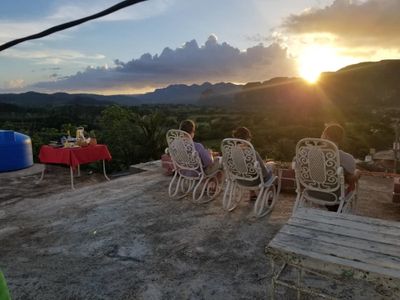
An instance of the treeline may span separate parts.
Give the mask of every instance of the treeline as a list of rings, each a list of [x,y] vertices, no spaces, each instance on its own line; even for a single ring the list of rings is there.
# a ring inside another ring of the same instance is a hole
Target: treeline
[[[67,134],[68,130],[73,134],[77,126],[84,126],[87,132],[91,131],[95,133],[99,143],[107,144],[113,156],[111,166],[113,170],[125,169],[131,164],[158,159],[166,147],[165,134],[168,129],[176,128],[182,119],[191,118],[198,124],[196,138],[215,150],[219,150],[221,140],[230,136],[233,129],[239,126],[246,126],[253,132],[253,144],[264,158],[287,161],[292,159],[297,141],[304,137],[319,137],[326,123],[338,122],[345,126],[347,134],[343,149],[362,159],[372,147],[378,150],[390,149],[394,138],[393,120],[400,117],[399,110],[380,107],[375,108],[350,105],[341,107],[325,105],[317,105],[305,99],[302,103],[290,105],[267,105],[257,106],[205,107],[186,105],[157,105],[133,107],[113,106],[85,106],[77,104],[65,106],[41,108],[30,108],[0,103],[0,129],[9,129],[25,133],[32,138],[35,161],[40,147]]]
[[[8,104],[0,104],[0,129],[8,129],[24,133],[30,136],[32,140],[34,158],[37,162],[39,150],[41,146],[50,142],[58,140],[69,132],[73,135],[77,126],[82,126],[102,143],[107,144],[112,154],[111,168],[115,170],[126,169],[130,164],[159,158],[165,147],[165,133],[167,128],[176,126],[176,118],[171,118],[157,107],[147,108],[122,107],[114,105],[106,107],[102,106],[92,106],[74,105],[46,108],[25,108]]]

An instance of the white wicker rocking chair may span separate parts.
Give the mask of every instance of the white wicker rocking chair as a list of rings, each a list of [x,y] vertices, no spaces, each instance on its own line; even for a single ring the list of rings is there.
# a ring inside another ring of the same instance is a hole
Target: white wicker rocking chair
[[[195,149],[194,143],[191,137],[187,132],[180,130],[173,129],[168,131],[166,135],[169,153],[173,162],[174,170],[174,174],[168,188],[169,197],[179,199],[191,194],[193,203],[205,203],[214,199],[220,193],[222,186],[222,170],[216,170],[210,174],[206,174],[202,166],[201,160],[198,153]]]
[[[357,198],[357,187],[352,191],[346,194],[346,188],[345,184],[344,171],[340,164],[339,150],[335,144],[328,140],[316,138],[306,138],[299,141],[296,147],[295,166],[296,181],[297,189],[296,188],[297,196],[293,212],[299,207],[305,206],[309,203],[328,206],[338,205],[337,213],[349,212],[355,207]]]
[[[233,138],[227,138],[222,141],[221,146],[223,164],[227,180],[227,184],[223,198],[223,209],[231,211],[237,207],[241,200],[245,190],[252,191],[259,191],[254,207],[254,215],[257,217],[263,217],[272,211],[280,192],[280,181],[278,176],[273,175],[266,183],[263,177],[261,167],[257,159],[255,151],[251,143],[245,140]]]

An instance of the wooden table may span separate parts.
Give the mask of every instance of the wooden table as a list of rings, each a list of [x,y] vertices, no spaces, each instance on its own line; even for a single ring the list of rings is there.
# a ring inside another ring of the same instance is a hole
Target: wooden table
[[[266,254],[270,257],[273,268],[271,299],[275,296],[275,286],[279,284],[297,290],[297,296],[299,300],[302,293],[311,294],[328,299],[337,299],[336,297],[324,294],[319,291],[302,286],[303,273],[308,271],[319,274],[330,274],[334,278],[344,283],[349,278],[361,279],[380,283],[391,295],[388,299],[400,299],[400,223],[346,214],[342,214],[309,208],[299,208],[273,239],[266,248]],[[280,280],[279,276],[287,265],[294,267],[298,270],[297,282],[292,284]],[[281,268],[276,272],[274,264],[279,261],[283,262]]]
[[[73,171],[77,168],[78,176],[80,175],[80,165],[98,161],[102,160],[103,166],[103,173],[106,180],[109,180],[106,173],[105,164],[105,160],[111,160],[111,155],[106,145],[98,144],[96,145],[91,145],[84,147],[62,148],[56,148],[49,146],[45,145],[41,147],[40,151],[39,156],[41,163],[48,164],[64,164],[70,166],[71,188],[74,189]],[[44,167],[39,183],[43,180],[45,169]]]

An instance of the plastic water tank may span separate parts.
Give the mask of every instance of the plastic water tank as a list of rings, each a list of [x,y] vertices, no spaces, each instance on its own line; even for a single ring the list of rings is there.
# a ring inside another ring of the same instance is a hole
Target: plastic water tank
[[[0,172],[17,170],[29,167],[33,165],[32,145],[30,137],[20,133],[14,131],[8,130],[0,130]]]

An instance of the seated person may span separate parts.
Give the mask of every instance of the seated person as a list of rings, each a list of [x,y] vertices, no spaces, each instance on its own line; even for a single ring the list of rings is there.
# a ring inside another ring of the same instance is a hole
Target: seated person
[[[210,174],[222,168],[222,167],[219,160],[214,160],[210,150],[205,149],[205,148],[201,143],[195,142],[194,141],[194,145],[195,149],[198,153],[201,160],[203,169],[206,174]],[[190,134],[193,140],[195,133],[195,123],[191,120],[185,120],[180,123],[180,125],[179,129],[186,132]]]
[[[256,158],[260,165],[263,178],[264,182],[266,182],[271,178],[273,174],[272,169],[270,165],[266,165],[257,151],[255,151],[256,153]],[[245,127],[239,127],[232,132],[232,136],[235,138],[246,140],[246,141],[251,142],[252,137],[251,133],[249,129]],[[243,185],[252,186],[257,185],[261,182],[258,180],[252,181],[238,180],[239,184]]]
[[[339,149],[339,154],[340,164],[344,168],[345,181],[348,186],[347,193],[355,189],[355,186],[360,176],[359,170],[356,170],[356,165],[354,157],[350,154],[343,151]],[[344,131],[343,127],[338,124],[331,124],[325,128],[321,136],[322,139],[326,139],[336,144],[339,148],[339,144],[341,144],[343,140],[344,136]]]
[[[354,157],[350,154],[343,151],[339,149],[339,155],[340,164],[344,170],[345,182],[347,186],[345,193],[347,194],[355,189],[356,185],[360,176],[359,170],[356,170],[356,165]],[[339,144],[341,144],[343,140],[344,136],[344,131],[343,127],[338,124],[331,124],[326,127],[322,133],[321,138],[328,140],[336,144],[339,148]],[[326,206],[328,210],[333,211],[337,211],[339,205],[335,205],[331,206]]]

